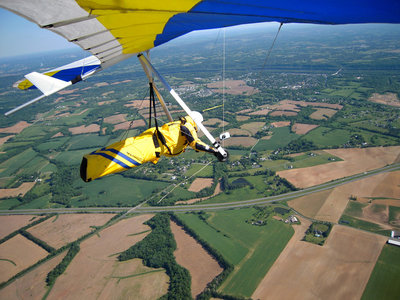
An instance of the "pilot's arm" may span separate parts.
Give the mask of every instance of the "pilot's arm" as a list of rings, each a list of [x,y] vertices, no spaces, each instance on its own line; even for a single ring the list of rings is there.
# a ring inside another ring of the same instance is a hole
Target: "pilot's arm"
[[[182,135],[186,138],[188,142],[190,147],[191,147],[196,151],[200,151],[204,152],[213,153],[213,154],[218,153],[218,151],[212,147],[201,141],[198,137],[196,131],[191,124],[187,123],[186,124],[182,124],[180,128],[181,132]]]

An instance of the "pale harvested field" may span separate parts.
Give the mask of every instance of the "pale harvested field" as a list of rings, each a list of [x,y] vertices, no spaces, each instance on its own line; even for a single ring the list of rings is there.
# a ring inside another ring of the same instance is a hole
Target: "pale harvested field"
[[[17,188],[4,189],[0,189],[0,198],[15,197],[19,196],[20,195],[24,196],[28,191],[32,189],[35,184],[35,182],[24,182]]]
[[[126,119],[127,114],[118,114],[116,115],[115,115],[104,118],[104,122],[106,123],[115,124],[121,123],[127,120]]]
[[[40,239],[44,241],[51,246],[57,249],[67,244],[92,231],[91,226],[100,226],[104,224],[114,216],[114,214],[60,214],[49,219],[35,226],[28,229],[28,232]]]
[[[42,264],[22,277],[17,279],[9,285],[0,290],[0,299],[43,299],[43,297],[47,291],[46,278],[48,273],[56,267],[61,261],[68,251],[64,251],[63,253]]]
[[[244,125],[240,126],[241,129],[249,131],[252,135],[256,134],[265,124],[265,122],[249,122],[251,123],[242,124]]]
[[[337,223],[346,208],[350,197],[355,196],[361,202],[368,202],[370,198],[392,198],[400,195],[400,187],[397,182],[400,182],[400,171],[384,173],[346,184],[340,186],[333,189],[320,192],[295,199],[288,202],[289,206],[293,208],[306,216],[321,220]],[[387,216],[388,212],[375,212],[370,209],[365,209],[364,219],[377,223],[383,227],[389,227]],[[372,200],[376,204],[384,204],[377,202],[380,200]],[[395,201],[397,200],[385,200],[388,201]],[[398,206],[400,201],[397,201]]]
[[[22,130],[28,127],[33,124],[28,123],[25,121],[21,121],[16,124],[12,126],[4,128],[0,128],[0,133],[18,133],[22,132]]]
[[[237,121],[241,122],[242,121],[246,121],[251,118],[247,116],[237,115],[236,117]]]
[[[315,218],[316,215],[329,196],[332,191],[333,190],[324,190],[326,191],[322,191],[314,193],[288,201],[288,205],[303,215],[304,215],[311,218]]]
[[[239,146],[250,147],[256,144],[257,141],[258,140],[252,137],[232,137],[224,141],[224,146]]]
[[[292,126],[292,131],[293,131],[297,134],[301,135],[305,134],[319,126],[320,125],[305,124],[297,123]]]
[[[333,116],[337,111],[337,110],[326,108],[317,108],[317,111],[313,112],[310,116],[310,118],[318,120],[325,120]]]
[[[72,94],[78,91],[80,89],[76,88],[74,89],[66,90],[62,90],[57,93],[60,95],[67,95]]]
[[[18,234],[0,245],[0,258],[11,260],[9,261],[0,260],[0,282],[6,281],[13,276],[19,272],[34,264],[39,260],[47,256],[48,252],[34,243],[22,236],[23,235]],[[14,262],[15,264],[11,263],[10,261]]]
[[[290,121],[280,121],[278,122],[274,122],[270,124],[277,128],[281,127],[285,127],[290,125]]]
[[[213,92],[221,93],[225,92],[226,94],[239,95],[251,95],[259,92],[259,90],[255,88],[248,86],[245,81],[241,80],[225,80],[225,90],[223,90],[224,84],[222,81],[220,81],[208,84],[207,87],[213,90]]]
[[[100,106],[110,104],[116,102],[116,100],[110,100],[106,101],[102,101],[98,102],[99,107]]]
[[[288,100],[284,100],[279,103],[280,104],[289,104],[301,106],[305,107],[306,106],[324,107],[326,108],[337,109],[339,110],[343,108],[343,106],[339,104],[333,104],[321,102],[312,102],[300,101]]]
[[[259,110],[252,112],[247,115],[249,115],[253,116],[254,115],[261,116],[265,116],[267,115],[272,111],[268,109],[262,109],[260,110]]]
[[[120,130],[122,129],[123,130],[131,128],[141,127],[146,125],[144,121],[145,120],[140,119],[132,122],[132,126],[131,123],[130,121],[129,121],[114,125],[114,127],[113,131]]]
[[[197,241],[190,236],[179,226],[175,222],[170,222],[172,232],[175,238],[177,244],[177,248],[174,253],[177,263],[187,269],[190,273],[192,279],[191,284],[191,290],[193,298],[194,298],[203,291],[207,284],[211,281],[224,270],[219,265],[204,249]]]
[[[174,204],[176,205],[183,204],[192,204],[203,201],[215,196],[221,192],[222,191],[221,188],[220,182],[217,183],[219,184],[217,184],[213,194],[210,196],[205,197],[201,198],[196,198],[184,201],[178,201]]]
[[[207,120],[203,122],[203,125],[209,126],[213,126],[219,123],[218,127],[227,126],[229,123],[220,119],[216,118],[210,118],[212,119],[207,119]]]
[[[58,133],[52,136],[52,138],[61,137],[65,136],[60,132],[58,132]]]
[[[246,114],[253,111],[253,109],[249,108],[250,109],[245,109],[237,112],[237,114]],[[245,115],[244,117],[246,117]],[[249,118],[248,116],[247,118]]]
[[[77,134],[88,133],[92,133],[99,132],[100,130],[100,126],[97,124],[92,124],[87,126],[83,125],[77,127],[73,127],[68,129],[73,135]]]
[[[9,139],[14,137],[16,135],[10,135],[8,136],[7,136],[0,138],[0,146],[2,145],[9,140]]]
[[[243,129],[237,128],[233,128],[235,129],[230,129],[229,132],[231,136],[239,135],[242,136],[249,136],[252,134],[248,131]]]
[[[134,100],[130,101],[126,104],[123,106],[128,107],[141,108],[148,108],[149,106],[149,100],[147,99],[143,99],[145,100]]]
[[[198,192],[205,188],[210,187],[212,186],[213,180],[212,178],[196,178],[192,183],[188,189],[189,191],[194,192]]]
[[[376,169],[395,162],[400,154],[400,146],[394,146],[390,147],[383,147],[356,149],[340,149],[324,150],[327,152],[344,160],[322,165],[298,169],[285,170],[277,172],[278,175],[286,179],[299,188],[304,188],[324,183],[332,180],[341,178],[371,170]]]
[[[300,294],[302,299],[360,299],[383,246],[386,242],[386,237],[361,231],[348,227],[335,225],[323,247],[299,240],[305,228],[300,228],[300,232],[293,226],[296,232],[258,287],[252,296],[253,299],[291,299],[298,298]]]
[[[140,215],[132,218],[122,220],[100,232],[99,236],[95,235],[81,243],[79,252],[63,274],[57,280],[47,299],[156,299],[167,292],[169,279],[163,270],[159,272],[133,276],[147,271],[154,270],[143,266],[140,260],[135,259],[124,262],[117,261],[117,254],[127,249],[145,237],[149,232],[142,233],[150,228],[142,223],[153,217],[150,215]]]
[[[272,116],[296,116],[297,114],[297,112],[289,111],[280,111],[276,110],[278,111],[274,111],[269,114]]]
[[[388,105],[398,107],[400,107],[400,101],[398,98],[397,94],[393,93],[387,93],[383,94],[373,93],[371,97],[368,100],[373,102]]]
[[[10,215],[8,216],[0,216],[0,239],[17,230],[22,227],[26,226],[27,225],[33,221],[37,220],[37,216],[19,215]]]

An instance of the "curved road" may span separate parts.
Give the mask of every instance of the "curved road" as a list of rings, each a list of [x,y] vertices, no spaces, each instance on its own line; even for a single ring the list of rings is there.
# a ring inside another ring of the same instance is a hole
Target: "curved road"
[[[0,215],[27,214],[73,213],[81,212],[94,213],[116,213],[125,212],[125,214],[134,213],[151,213],[167,211],[175,211],[179,212],[207,210],[228,209],[244,207],[256,205],[260,205],[278,201],[290,200],[296,198],[325,190],[334,188],[344,184],[362,179],[386,172],[400,170],[400,163],[395,163],[378,169],[354,175],[344,178],[336,180],[316,186],[280,195],[247,200],[223,203],[207,204],[182,205],[172,206],[162,206],[154,207],[144,206],[145,202],[135,207],[111,207],[79,208],[38,209],[12,210],[0,210]]]

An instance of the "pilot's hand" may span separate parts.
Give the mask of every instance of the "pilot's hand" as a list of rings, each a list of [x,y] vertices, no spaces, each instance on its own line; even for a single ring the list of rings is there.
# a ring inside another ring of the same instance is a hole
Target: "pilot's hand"
[[[224,162],[228,160],[229,156],[229,154],[225,149],[226,155],[227,156],[224,156],[219,152],[218,151],[214,153],[214,154],[220,162]]]

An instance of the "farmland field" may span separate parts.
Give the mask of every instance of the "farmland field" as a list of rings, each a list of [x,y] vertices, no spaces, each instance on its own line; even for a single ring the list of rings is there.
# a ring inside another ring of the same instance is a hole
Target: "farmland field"
[[[28,229],[27,231],[36,237],[44,241],[49,245],[57,249],[67,244],[76,240],[80,237],[90,232],[94,226],[101,226],[114,216],[113,214],[70,214],[66,215],[58,215]]]
[[[57,299],[64,298],[67,294],[69,299],[86,298],[100,298],[109,299],[110,297],[125,298],[129,295],[133,295],[140,299],[152,299],[160,297],[167,292],[168,282],[168,277],[162,269],[153,269],[144,267],[139,259],[135,259],[124,262],[118,262],[115,255],[128,248],[144,238],[148,233],[149,227],[142,223],[152,217],[151,215],[141,215],[131,218],[122,220],[115,224],[101,231],[99,236],[95,235],[81,243],[80,250],[65,272],[57,280],[47,299]]]
[[[255,211],[254,209],[240,209],[242,210],[224,211],[210,214],[206,222],[199,219],[196,214],[178,214],[178,216],[212,246],[220,252],[225,258],[236,266],[235,269],[220,288],[223,293],[235,295],[250,296],[273,263],[292,235],[294,230],[291,227],[273,219],[270,220],[266,226],[256,226],[245,223],[246,219],[250,217]]]
[[[0,274],[0,282],[6,281],[13,276],[19,272],[34,264],[48,255],[48,252],[23,236],[18,234],[0,245],[0,256],[3,260],[0,260],[0,268],[2,271]]]
[[[192,297],[195,297],[203,291],[207,284],[223,270],[219,265],[218,262],[213,259],[196,240],[191,237],[179,226],[172,222],[170,222],[171,226],[171,230],[177,243],[177,248],[174,253],[177,263],[189,270],[192,279],[191,284]]]
[[[381,299],[397,299],[400,292],[400,287],[398,284],[398,280],[400,277],[400,247],[388,244],[384,246],[369,280],[361,299],[363,300],[380,298]]]
[[[334,296],[343,299],[359,299],[362,294],[382,248],[387,239],[382,236],[358,231],[348,227],[334,226],[324,246],[320,246],[301,241],[301,234],[298,235],[296,240],[290,241],[256,291],[251,297],[256,298],[287,299],[301,295],[305,298],[314,299],[325,299]]]

